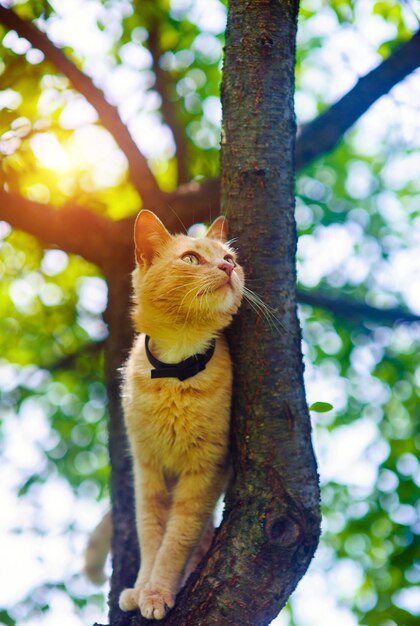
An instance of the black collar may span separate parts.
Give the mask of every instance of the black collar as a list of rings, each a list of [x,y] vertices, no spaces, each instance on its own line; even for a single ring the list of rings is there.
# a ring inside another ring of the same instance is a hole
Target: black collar
[[[153,356],[149,348],[149,343],[150,337],[146,335],[145,340],[145,348],[147,357],[150,363],[155,369],[151,369],[151,378],[163,378],[170,377],[177,378],[182,381],[194,376],[205,369],[207,364],[213,356],[216,341],[214,338],[209,347],[204,354],[196,354],[178,363],[172,364],[163,363]]]

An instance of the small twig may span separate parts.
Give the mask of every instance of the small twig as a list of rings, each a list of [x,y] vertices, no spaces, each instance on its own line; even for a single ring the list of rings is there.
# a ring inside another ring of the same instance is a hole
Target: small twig
[[[159,41],[159,24],[155,21],[149,31],[149,50],[153,59],[153,71],[156,77],[155,88],[161,97],[162,103],[162,111],[165,122],[171,130],[176,147],[178,174],[178,185],[185,183],[188,179],[187,156],[185,135],[181,126],[177,118],[175,104],[171,97],[171,86],[168,79],[168,75],[160,66],[159,61],[161,52]]]

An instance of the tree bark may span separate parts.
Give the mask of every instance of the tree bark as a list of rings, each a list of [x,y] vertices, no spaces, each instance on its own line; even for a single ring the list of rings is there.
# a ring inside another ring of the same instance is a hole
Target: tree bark
[[[233,426],[237,481],[234,492],[229,498],[229,510],[234,511],[235,541],[246,555],[235,569],[241,589],[241,600],[247,608],[239,624],[267,624],[283,606],[308,566],[316,547],[319,534],[319,494],[317,472],[310,439],[310,422],[305,400],[299,326],[296,314],[295,273],[296,229],[294,219],[294,173],[295,127],[293,104],[297,2],[282,3],[266,0],[250,3],[243,1],[231,4],[227,33],[222,100],[224,116],[224,131],[222,143],[222,212],[228,215],[234,236],[238,237],[241,257],[249,281],[275,311],[286,331],[277,333],[258,319],[250,308],[244,307],[231,335],[235,366]]]
[[[106,368],[105,372],[110,415],[109,432],[109,445],[111,468],[112,523],[113,527],[112,546],[112,569],[111,588],[109,600],[109,613],[110,625],[129,624],[126,620],[127,616],[121,612],[118,606],[118,598],[123,589],[131,585],[137,574],[139,563],[139,552],[135,524],[131,461],[120,399],[120,381],[119,369],[126,359],[133,340],[132,326],[129,314],[131,307],[131,288],[128,267],[125,272],[122,265],[118,272],[108,274],[109,297],[106,318],[109,328],[109,336],[106,346],[105,358]]]

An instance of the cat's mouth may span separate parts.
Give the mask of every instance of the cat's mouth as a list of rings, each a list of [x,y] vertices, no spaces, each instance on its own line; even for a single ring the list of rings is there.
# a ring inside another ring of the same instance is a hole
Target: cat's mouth
[[[220,290],[224,288],[233,288],[231,277],[226,277],[226,280],[220,285],[216,288],[216,291]]]
[[[233,285],[232,281],[230,277],[226,277],[226,279],[222,283],[214,284],[209,288],[209,287],[206,288],[197,292],[197,296],[201,295],[205,295],[211,293],[217,293],[223,289],[233,289]]]

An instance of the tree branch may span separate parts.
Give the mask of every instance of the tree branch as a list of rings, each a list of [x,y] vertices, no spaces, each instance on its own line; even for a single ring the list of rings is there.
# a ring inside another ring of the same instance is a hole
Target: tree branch
[[[348,319],[361,318],[366,319],[387,324],[413,323],[420,322],[420,316],[410,312],[400,307],[384,308],[378,308],[357,300],[345,297],[336,297],[324,294],[318,291],[308,292],[297,289],[297,298],[300,304],[306,304],[331,311],[335,315],[344,317]]]
[[[359,79],[356,85],[342,98],[327,111],[311,122],[302,127],[296,142],[296,167],[298,171],[323,154],[331,151],[345,133],[369,108],[376,100],[390,91],[389,90],[420,66],[420,30],[412,38],[412,39],[400,46],[384,61],[380,65],[363,77]]]
[[[174,140],[176,149],[178,176],[178,184],[183,184],[188,180],[188,176],[186,146],[185,136],[176,115],[175,105],[170,96],[167,73],[163,70],[159,64],[160,51],[158,25],[156,20],[149,31],[149,50],[152,56],[153,62],[153,71],[156,77],[155,88],[161,97],[162,103],[162,111],[165,122],[171,130]]]
[[[226,513],[205,566],[188,597],[188,613],[182,623],[235,624],[266,626],[278,613],[304,573],[316,548],[319,532],[318,478],[310,440],[310,422],[304,396],[299,328],[296,313],[295,288],[296,237],[294,215],[294,170],[295,124],[293,106],[295,47],[298,2],[253,2],[238,0],[229,4],[222,88],[224,142],[221,147],[221,207],[228,215],[234,234],[240,237],[242,249],[241,262],[250,281],[257,280],[262,292],[270,295],[270,303],[289,332],[279,334],[274,343],[267,326],[256,324],[252,309],[244,307],[228,333],[234,369],[232,415],[233,423],[232,434],[236,480],[226,499]],[[181,611],[188,591],[179,598],[175,611]]]
[[[186,228],[195,223],[207,221],[211,221],[219,215],[220,211],[220,178],[208,180],[200,183],[194,181],[180,186],[176,191],[166,194],[165,199],[166,207],[177,214],[184,224]],[[169,215],[163,218],[168,219]],[[179,220],[177,226],[179,229]]]
[[[19,36],[26,38],[32,45],[42,51],[50,62],[69,79],[73,85],[87,100],[96,110],[104,127],[109,131],[125,155],[128,161],[130,179],[140,194],[144,205],[150,205],[158,199],[161,193],[154,177],[146,161],[119,116],[117,109],[105,100],[103,93],[93,85],[91,79],[78,69],[71,60],[66,57],[63,52],[52,43],[45,34],[28,21],[21,19],[15,12],[0,5],[0,21],[5,27],[15,30]]]
[[[55,209],[47,205],[42,204],[27,199],[18,194],[7,192],[0,187],[0,219],[7,221],[12,227],[20,229],[34,236],[47,246],[55,246],[70,253],[81,255],[87,260],[98,265],[104,270],[121,258],[131,257],[132,239],[131,233],[127,239],[127,229],[119,222],[114,222],[90,210],[83,208],[72,202],[59,209]]]

